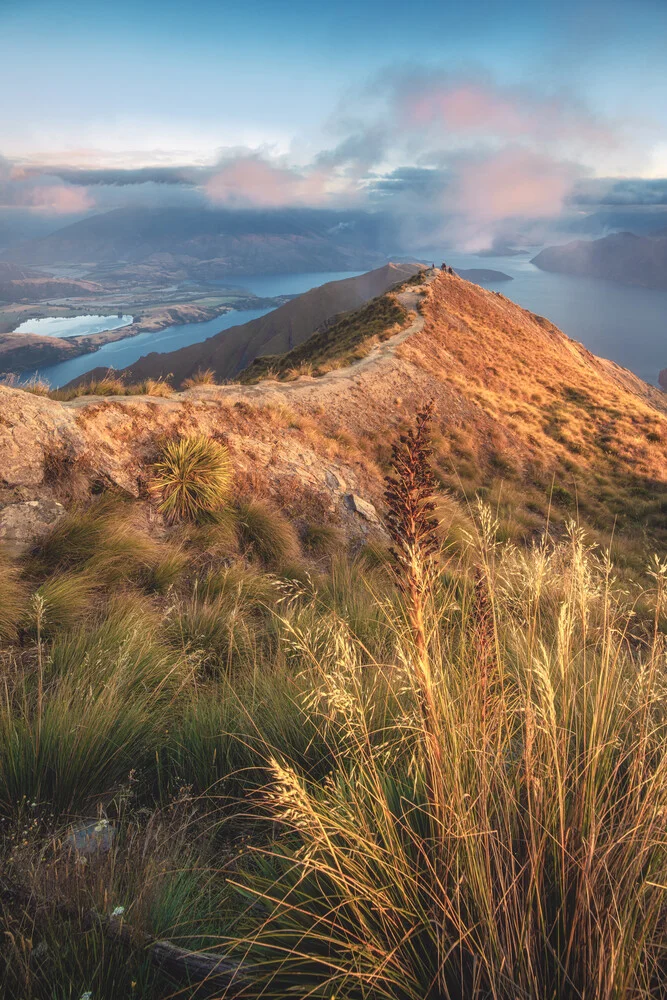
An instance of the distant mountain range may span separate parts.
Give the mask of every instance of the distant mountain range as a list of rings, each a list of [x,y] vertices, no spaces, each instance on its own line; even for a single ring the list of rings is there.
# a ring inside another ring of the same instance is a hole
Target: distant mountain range
[[[321,326],[340,314],[357,308],[422,270],[421,264],[389,264],[357,277],[325,283],[288,302],[262,317],[226,330],[208,339],[173,352],[148,354],[120,373],[130,381],[169,376],[176,387],[199,369],[212,369],[219,379],[228,379],[235,375],[260,355],[284,354],[305,341]],[[73,381],[87,382],[104,374],[106,369],[98,368]]]
[[[144,279],[217,281],[240,275],[336,270],[359,270],[375,267],[387,260],[386,247],[392,245],[391,224],[386,217],[367,213],[301,209],[279,210],[137,209],[124,208],[88,218],[15,248],[6,256],[16,263],[53,268],[76,264],[89,270],[94,278],[140,281]]]
[[[531,261],[541,269],[568,274],[601,278],[625,284],[657,289],[667,289],[667,231],[661,231],[652,236],[640,236],[627,232],[616,233],[597,240],[577,240],[563,245],[546,248]]]

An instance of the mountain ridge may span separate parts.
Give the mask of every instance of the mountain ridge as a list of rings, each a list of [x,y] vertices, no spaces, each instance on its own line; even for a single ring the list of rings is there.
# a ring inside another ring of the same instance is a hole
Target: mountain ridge
[[[381,248],[392,241],[386,221],[369,213],[306,209],[241,210],[168,208],[120,209],[86,218],[47,235],[11,249],[7,258],[16,263],[44,267],[70,265],[86,266],[94,276],[98,271],[107,279],[119,280],[136,278],[137,267],[161,279],[223,280],[229,276],[333,270],[360,270],[383,263],[387,259]]]
[[[358,495],[379,509],[382,505],[387,440],[402,430],[425,400],[433,398],[436,408],[435,463],[441,483],[463,500],[476,494],[495,498],[527,535],[578,516],[601,536],[633,534],[637,559],[642,558],[644,542],[667,542],[664,509],[667,502],[667,401],[664,395],[614,363],[596,357],[549,322],[497,294],[450,275],[431,272],[402,291],[411,325],[373,348],[363,360],[317,378],[304,375],[286,383],[267,378],[255,385],[202,385],[165,398],[149,396],[81,397],[66,403],[1,387],[0,408],[4,430],[0,443],[0,466],[8,491],[30,488],[38,493],[52,489],[44,473],[55,465],[140,495],[159,439],[191,433],[214,434],[228,445],[238,475],[259,483],[284,506],[292,494],[315,491],[344,518],[350,519],[350,496]]]

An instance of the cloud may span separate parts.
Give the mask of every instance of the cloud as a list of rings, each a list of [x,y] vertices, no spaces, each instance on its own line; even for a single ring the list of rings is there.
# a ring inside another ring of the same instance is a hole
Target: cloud
[[[554,218],[560,215],[566,198],[579,172],[578,168],[566,162],[560,162],[518,146],[511,146],[475,161],[466,160],[452,184],[451,199],[462,219],[466,242],[471,248],[488,246],[492,243],[499,223],[536,219]]]
[[[585,206],[637,206],[667,206],[667,178],[597,178],[587,180],[576,185],[570,195],[569,202],[574,205]]]
[[[66,216],[127,206],[198,206],[265,209],[289,207],[362,208],[390,215],[401,224],[405,246],[436,239],[473,247],[493,244],[500,233],[527,231],[532,222],[541,223],[575,211],[590,212],[602,206],[667,205],[667,179],[596,178],[593,170],[602,157],[622,146],[623,136],[617,123],[602,120],[567,93],[540,93],[535,87],[502,86],[483,73],[450,73],[406,66],[381,73],[363,87],[356,86],[327,125],[332,142],[303,162],[295,162],[268,147],[221,149],[208,165],[167,163],[164,150],[147,166],[128,153],[127,164],[99,160],[87,149],[69,163],[0,164],[0,205],[21,205],[40,212]]]
[[[31,209],[56,216],[82,214],[92,209],[96,203],[86,189],[65,184],[60,178],[39,172],[35,174],[0,157],[0,208],[22,208]]]
[[[230,152],[223,157],[204,182],[203,187],[212,204],[230,207],[254,207],[321,206],[329,201],[327,186],[328,174],[317,168],[302,170],[272,162],[264,153],[242,150]]]
[[[597,148],[616,145],[617,140],[614,129],[590,113],[575,100],[564,95],[541,95],[529,88],[500,86],[483,76],[456,77],[448,74],[410,71],[388,76],[385,82],[398,128],[411,132],[432,132],[444,138],[506,140],[552,147],[571,144]]]

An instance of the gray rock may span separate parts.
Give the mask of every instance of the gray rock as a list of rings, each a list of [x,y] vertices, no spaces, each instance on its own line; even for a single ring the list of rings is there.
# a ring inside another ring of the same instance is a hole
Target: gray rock
[[[355,494],[349,494],[347,498],[348,507],[369,522],[375,524],[381,524],[380,519],[373,504],[367,501]]]
[[[49,531],[66,512],[63,505],[53,500],[33,500],[8,505],[0,510],[0,541],[6,552],[12,556],[20,555],[24,550]]]
[[[325,469],[325,480],[326,484],[332,491],[339,492],[345,491],[346,487],[345,481],[338,470],[335,472],[330,469]]]

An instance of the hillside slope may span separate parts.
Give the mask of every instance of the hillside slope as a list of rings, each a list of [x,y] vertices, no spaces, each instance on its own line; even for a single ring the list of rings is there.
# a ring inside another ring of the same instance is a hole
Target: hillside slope
[[[37,302],[51,297],[80,296],[92,295],[101,291],[101,287],[93,282],[59,278],[37,271],[21,267],[8,261],[0,261],[0,302],[25,303]]]
[[[353,310],[419,271],[421,264],[389,264],[357,277],[327,283],[311,290],[262,317],[226,330],[202,342],[168,353],[150,353],[122,372],[132,380],[170,375],[176,387],[199,369],[212,369],[220,379],[231,378],[260,354],[282,354],[303,342],[320,326],[339,313]],[[92,376],[103,373],[104,369],[97,369]]]
[[[580,240],[544,249],[531,262],[544,270],[576,275],[594,277],[647,288],[667,289],[667,236],[638,236],[628,232],[612,234],[597,240]]]
[[[171,397],[84,397],[65,403],[0,387],[0,464],[10,500],[23,488],[39,496],[53,490],[54,468],[112,482],[138,495],[161,437],[203,430],[227,441],[239,474],[274,496],[286,509],[307,491],[319,496],[334,516],[349,517],[353,494],[381,506],[389,440],[404,427],[425,399],[436,401],[435,463],[441,482],[461,498],[478,494],[490,500],[513,533],[529,537],[549,521],[556,526],[577,515],[599,536],[634,534],[633,558],[643,558],[637,539],[650,547],[667,541],[667,421],[665,396],[623,369],[588,352],[546,320],[456,276],[431,272],[397,297],[412,314],[410,326],[374,347],[363,360],[317,378],[302,376],[286,383],[268,378],[254,385],[202,386]]]

